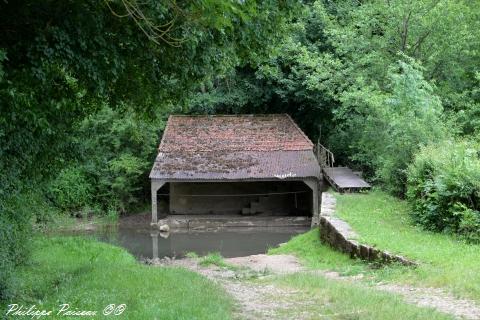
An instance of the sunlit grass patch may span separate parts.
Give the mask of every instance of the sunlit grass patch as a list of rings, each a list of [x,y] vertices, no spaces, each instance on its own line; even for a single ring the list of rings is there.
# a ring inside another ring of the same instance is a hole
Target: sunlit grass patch
[[[267,280],[281,286],[285,286],[291,288],[301,289],[304,296],[309,302],[307,308],[316,315],[315,319],[362,319],[381,320],[414,319],[418,320],[443,319],[453,319],[453,317],[437,312],[432,309],[418,307],[404,302],[400,296],[395,295],[383,292],[354,283],[331,280],[325,278],[319,275],[308,273],[299,273],[286,276],[281,276]]]
[[[376,273],[384,279],[401,279],[419,285],[445,287],[462,296],[466,296],[480,300],[480,245],[469,244],[451,235],[428,232],[413,225],[409,215],[410,208],[406,202],[393,197],[383,192],[377,190],[366,194],[335,194],[337,201],[337,213],[342,219],[346,220],[359,235],[362,242],[396,253],[404,255],[419,262],[419,267],[413,269],[409,268],[401,271],[397,270],[380,270]]]
[[[209,266],[213,265],[224,268],[230,267],[229,266],[224,260],[220,253],[216,252],[212,253],[210,253],[205,256],[201,257],[199,260],[199,264],[202,266]]]
[[[320,241],[320,236],[318,228],[315,228],[303,234],[298,235],[292,238],[291,240],[279,247],[270,249],[267,253],[272,254],[292,254],[297,256],[307,267],[315,269],[325,269],[334,270],[344,274],[356,274],[364,271],[367,267],[363,262],[351,259],[346,255],[336,251]]]

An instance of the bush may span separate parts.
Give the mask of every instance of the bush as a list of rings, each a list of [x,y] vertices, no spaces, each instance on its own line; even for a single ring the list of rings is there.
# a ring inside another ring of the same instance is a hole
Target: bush
[[[0,195],[0,289],[0,300],[5,300],[13,295],[13,291],[15,279],[14,274],[15,267],[25,261],[28,254],[28,240],[31,230],[31,218],[36,206],[31,200],[33,197],[30,195],[10,194],[10,195]]]
[[[159,141],[159,134],[164,124],[161,119],[148,120],[132,112],[128,106],[120,105],[115,110],[107,106],[102,107],[99,111],[84,119],[75,130],[76,139],[75,143],[76,149],[79,153],[78,160],[82,165],[88,180],[92,182],[94,195],[92,201],[105,211],[116,210],[122,213],[142,202],[149,193],[149,183],[148,174],[156,154],[156,147]]]
[[[110,189],[115,201],[114,206],[122,212],[125,212],[129,206],[133,205],[138,202],[138,195],[141,190],[145,180],[148,181],[145,175],[146,168],[150,163],[144,159],[139,158],[127,153],[124,153],[108,162],[109,166],[106,169],[106,182],[110,184]]]
[[[457,233],[472,241],[480,241],[480,235],[480,144],[470,141],[446,141],[432,146],[422,148],[408,170],[408,189],[407,196],[413,206],[413,216],[417,223],[430,230]]]
[[[57,177],[50,183],[48,190],[50,197],[57,207],[65,211],[72,211],[81,209],[89,204],[92,198],[92,188],[81,169],[76,167],[68,167],[62,170],[61,170]]]

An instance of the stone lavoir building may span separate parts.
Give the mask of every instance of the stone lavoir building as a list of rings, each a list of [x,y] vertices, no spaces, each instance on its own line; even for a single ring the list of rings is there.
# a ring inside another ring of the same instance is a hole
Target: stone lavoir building
[[[319,208],[319,185],[321,181],[321,170],[313,151],[313,144],[289,116],[285,114],[273,115],[239,115],[185,116],[173,115],[169,117],[150,176],[152,197],[152,223],[157,223],[159,214],[184,215],[243,215],[304,216],[317,215]],[[160,198],[163,205],[160,211],[157,205]]]

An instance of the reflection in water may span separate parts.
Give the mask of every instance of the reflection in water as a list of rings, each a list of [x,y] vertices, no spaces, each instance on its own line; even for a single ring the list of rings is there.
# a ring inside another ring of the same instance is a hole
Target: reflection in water
[[[158,232],[153,232],[155,233],[151,233],[152,243],[152,258],[154,259],[159,258],[158,253]]]
[[[158,232],[154,230],[143,228],[120,227],[112,231],[95,232],[94,236],[99,240],[121,246],[125,248],[134,255],[139,258],[183,257],[187,252],[194,252],[200,255],[205,255],[211,252],[218,252],[225,257],[234,257],[265,253],[270,247],[274,247],[289,240],[293,236],[309,230],[306,228],[290,227],[274,228],[250,228],[224,229],[209,231],[190,231],[172,232],[168,234]]]

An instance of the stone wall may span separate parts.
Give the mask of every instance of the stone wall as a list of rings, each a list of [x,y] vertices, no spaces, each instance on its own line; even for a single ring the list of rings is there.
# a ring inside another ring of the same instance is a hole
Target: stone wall
[[[180,230],[194,230],[198,231],[209,230],[214,230],[218,231],[219,229],[228,228],[245,230],[255,228],[279,228],[279,230],[287,228],[307,228],[311,223],[311,218],[306,216],[254,216],[244,217],[238,216],[234,217],[230,216],[214,216],[210,215],[206,216],[198,215],[171,215],[166,218],[158,221],[158,226],[168,226],[168,231],[173,230],[177,232]]]
[[[342,220],[335,216],[336,204],[336,200],[334,196],[327,192],[323,192],[322,196],[320,216],[320,236],[321,240],[336,249],[350,255],[351,258],[358,258],[370,261],[380,261],[386,263],[394,262],[409,266],[416,265],[416,263],[401,256],[392,254],[358,242],[358,236],[345,221]]]

